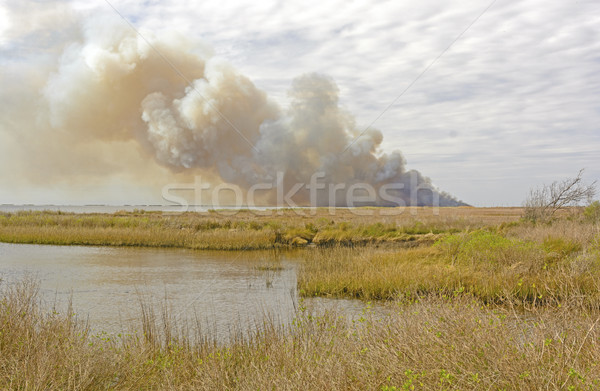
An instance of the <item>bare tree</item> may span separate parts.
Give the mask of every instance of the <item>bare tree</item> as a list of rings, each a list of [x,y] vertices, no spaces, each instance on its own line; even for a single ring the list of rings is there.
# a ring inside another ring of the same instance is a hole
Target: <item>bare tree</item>
[[[581,169],[575,178],[569,178],[562,181],[556,181],[549,185],[544,185],[540,188],[532,189],[524,204],[525,209],[524,214],[525,219],[533,221],[547,221],[551,219],[558,210],[564,207],[578,205],[583,201],[591,202],[596,193],[596,181],[590,184],[584,183],[582,179],[583,169]]]

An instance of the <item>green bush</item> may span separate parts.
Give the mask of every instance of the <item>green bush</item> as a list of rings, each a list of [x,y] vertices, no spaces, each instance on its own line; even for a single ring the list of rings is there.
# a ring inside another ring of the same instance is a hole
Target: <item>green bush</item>
[[[584,217],[587,221],[594,222],[600,222],[600,201],[594,201],[588,206],[584,209]]]

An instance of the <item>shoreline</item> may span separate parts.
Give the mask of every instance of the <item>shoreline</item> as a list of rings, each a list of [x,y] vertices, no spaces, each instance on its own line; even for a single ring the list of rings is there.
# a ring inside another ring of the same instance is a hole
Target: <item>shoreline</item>
[[[162,247],[214,250],[244,250],[314,246],[318,247],[387,245],[399,247],[433,243],[439,236],[467,228],[472,229],[516,221],[520,213],[520,209],[509,208],[505,209],[496,208],[484,209],[458,207],[443,209],[436,215],[432,208],[414,208],[410,211],[396,215],[389,214],[393,209],[364,208],[354,209],[337,209],[333,215],[327,207],[314,210],[276,210],[277,215],[261,215],[254,211],[197,212],[173,213],[137,210],[132,212],[120,211],[113,213],[72,213],[57,211],[34,211],[0,212],[0,241],[10,243],[117,246]]]

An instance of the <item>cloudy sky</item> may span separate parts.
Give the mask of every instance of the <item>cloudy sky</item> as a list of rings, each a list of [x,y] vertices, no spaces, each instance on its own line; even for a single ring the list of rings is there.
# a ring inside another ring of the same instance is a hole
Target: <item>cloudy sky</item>
[[[0,203],[141,203],[161,201],[155,182],[149,181],[143,186],[130,185],[126,175],[78,177],[47,183],[21,171],[38,168],[21,160],[35,161],[39,156],[19,154],[19,146],[36,135],[26,130],[15,112],[44,88],[45,78],[57,69],[63,51],[80,38],[81,22],[101,16],[126,25],[111,5],[144,35],[182,34],[228,62],[284,108],[287,104],[290,85],[297,76],[312,72],[329,75],[338,84],[341,105],[355,116],[359,129],[371,125],[383,134],[382,152],[401,150],[410,169],[416,169],[430,178],[436,186],[475,206],[519,206],[531,187],[573,175],[585,167],[585,181],[600,180],[600,4],[597,0],[579,1],[502,0],[490,1],[276,1],[109,1],[27,1],[0,1],[0,170]]]

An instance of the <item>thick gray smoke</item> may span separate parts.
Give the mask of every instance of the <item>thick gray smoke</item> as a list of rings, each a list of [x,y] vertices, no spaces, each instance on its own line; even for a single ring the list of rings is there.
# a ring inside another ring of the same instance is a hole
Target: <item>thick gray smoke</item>
[[[453,197],[439,192],[419,172],[406,170],[404,157],[397,150],[389,154],[380,153],[381,133],[373,128],[352,143],[362,130],[351,115],[339,106],[337,85],[329,78],[318,74],[304,75],[294,80],[289,93],[290,107],[285,110],[273,102],[246,77],[240,74],[228,64],[212,56],[209,49],[198,50],[198,45],[179,38],[150,39],[153,48],[132,30],[109,25],[93,24],[86,27],[80,41],[66,46],[58,68],[49,78],[42,91],[51,128],[73,140],[102,140],[107,142],[134,140],[157,162],[175,172],[190,171],[211,172],[222,180],[247,189],[258,183],[270,183],[282,186],[285,192],[294,188],[296,183],[308,184],[317,173],[319,183],[328,185],[317,196],[316,202],[321,205],[346,205],[347,193],[343,191],[332,192],[329,185],[342,185],[347,189],[356,184],[366,184],[375,190],[374,199],[365,203],[381,205],[407,204],[430,205],[438,202],[442,206],[461,205]],[[293,197],[299,203],[306,203],[310,196],[307,188],[301,187]]]

